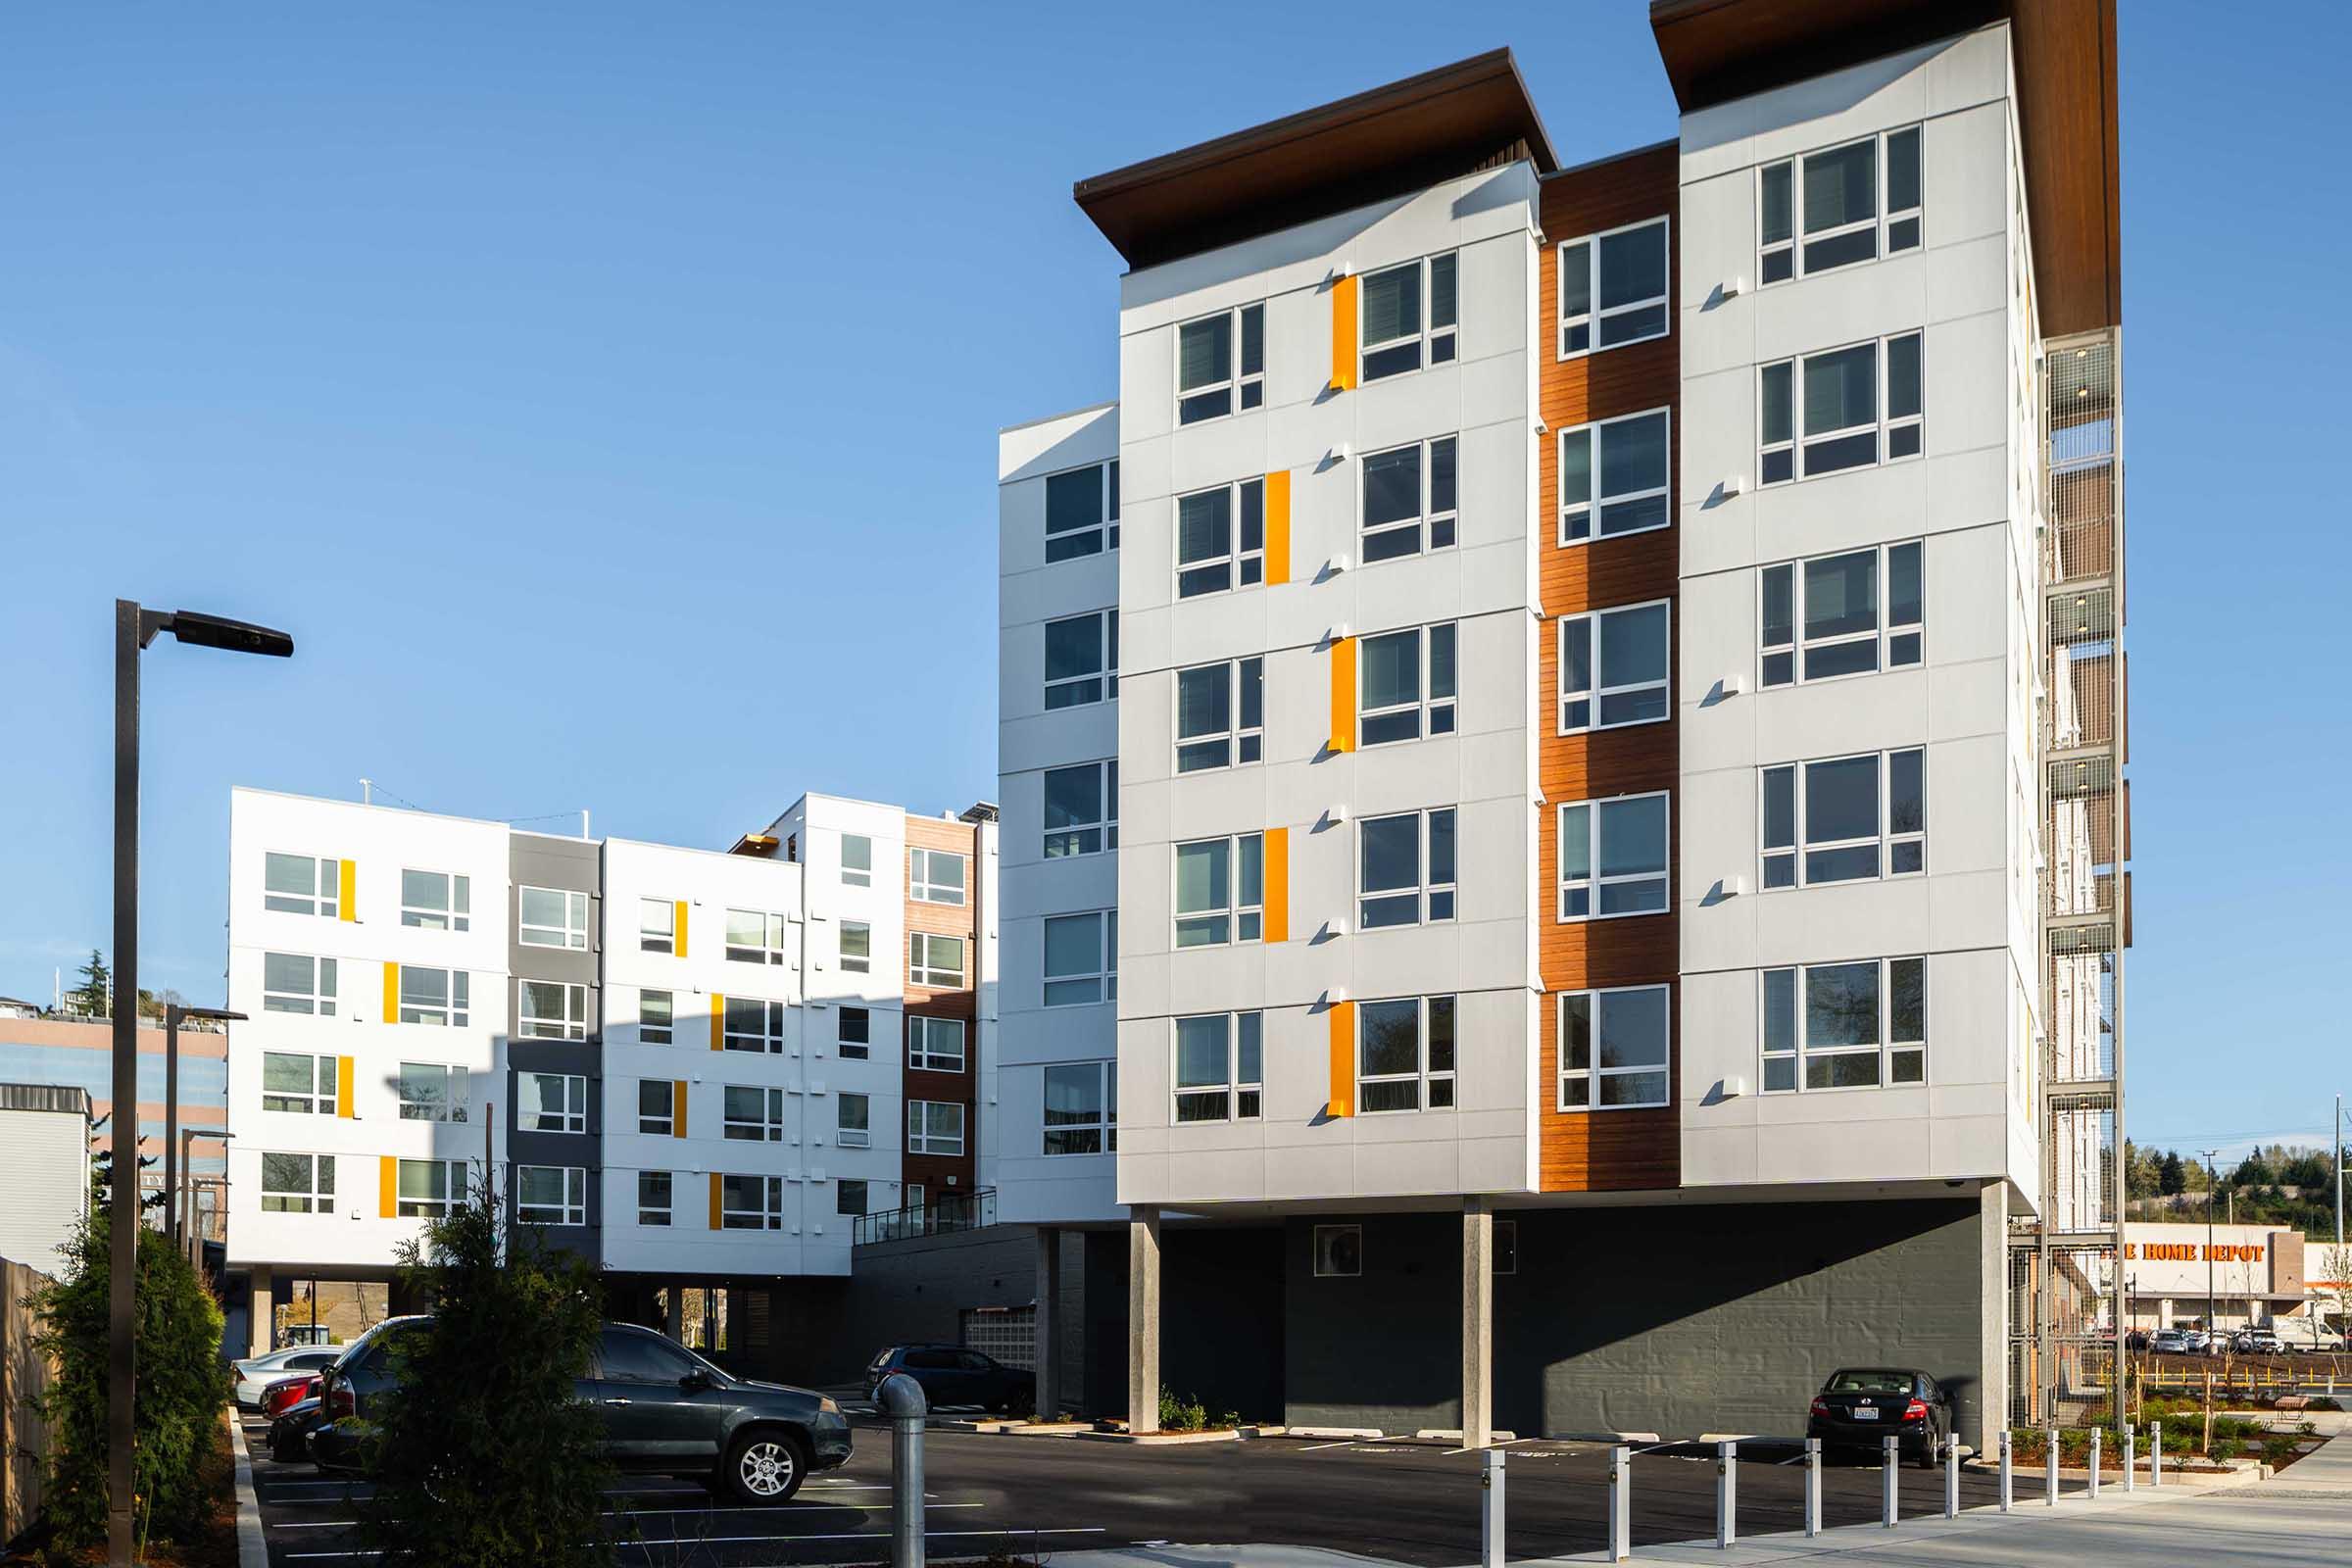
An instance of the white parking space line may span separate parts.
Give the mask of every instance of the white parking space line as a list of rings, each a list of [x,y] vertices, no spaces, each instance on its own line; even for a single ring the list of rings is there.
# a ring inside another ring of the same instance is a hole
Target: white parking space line
[[[1516,1444],[1537,1441],[1531,1438],[1515,1438],[1492,1444],[1490,1446],[1497,1448],[1507,1447]],[[1447,1455],[1466,1453],[1474,1450],[1467,1446],[1445,1450]]]
[[[1367,1447],[1373,1445],[1391,1441],[1386,1437],[1369,1440],[1352,1439],[1309,1445],[1296,1451],[1308,1452],[1337,1447]]]
[[[681,1538],[670,1540],[648,1540],[622,1544],[646,1547],[679,1545],[869,1540],[887,1541],[891,1534],[880,1530],[844,1533],[734,1537]],[[1054,1536],[1107,1533],[1106,1527],[1064,1527],[1059,1528],[943,1531],[925,1531],[925,1539]]]

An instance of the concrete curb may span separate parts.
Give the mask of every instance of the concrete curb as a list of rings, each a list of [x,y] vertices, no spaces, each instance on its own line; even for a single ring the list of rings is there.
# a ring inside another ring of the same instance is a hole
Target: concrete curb
[[[224,1416],[231,1434],[236,1503],[237,1560],[240,1568],[269,1568],[269,1553],[254,1482],[251,1456],[241,1422],[233,1406]]]

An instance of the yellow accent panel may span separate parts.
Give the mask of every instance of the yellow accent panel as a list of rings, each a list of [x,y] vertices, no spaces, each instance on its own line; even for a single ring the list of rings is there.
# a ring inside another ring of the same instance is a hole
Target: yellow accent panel
[[[688,956],[688,913],[689,906],[687,901],[675,901],[673,925],[674,947],[674,956],[681,958]]]
[[[1357,384],[1357,338],[1359,278],[1350,275],[1337,280],[1332,287],[1332,368],[1330,383],[1336,390],[1350,390]]]
[[[356,862],[344,858],[339,864],[338,895],[339,920],[346,922],[356,922]]]
[[[1288,942],[1289,876],[1287,828],[1269,828],[1264,832],[1263,857],[1264,883],[1263,896],[1264,941],[1271,943]]]
[[[688,1136],[688,1085],[686,1081],[673,1081],[673,1136],[681,1140]]]
[[[1333,1004],[1328,1010],[1329,1045],[1329,1113],[1337,1118],[1353,1115],[1354,1003],[1344,1001]]]
[[[398,1177],[398,1160],[395,1156],[385,1155],[379,1158],[379,1217],[397,1217]]]
[[[1355,749],[1356,661],[1356,640],[1350,636],[1335,640],[1332,650],[1331,687],[1330,747],[1335,754],[1350,752]]]
[[[1265,580],[1269,585],[1287,583],[1291,580],[1291,521],[1292,474],[1288,468],[1265,475],[1264,484],[1265,539]]]
[[[354,1101],[355,1057],[347,1056],[337,1056],[337,1117],[349,1119],[355,1116]]]
[[[399,1022],[399,964],[387,961],[383,966],[383,1008],[381,1022],[394,1023]]]
[[[713,1231],[722,1230],[721,1213],[721,1173],[713,1172],[709,1175],[709,1228]]]
[[[711,994],[710,1007],[710,1048],[715,1052],[723,1049],[723,1016],[724,997],[718,994]]]

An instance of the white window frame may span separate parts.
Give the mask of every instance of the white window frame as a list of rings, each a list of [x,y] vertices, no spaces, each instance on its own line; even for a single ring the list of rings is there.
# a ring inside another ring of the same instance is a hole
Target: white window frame
[[[337,1056],[319,1055],[305,1052],[270,1052],[263,1053],[263,1108],[271,1113],[336,1115],[339,1105],[339,1070]],[[270,1088],[268,1082],[269,1065],[273,1059],[310,1063],[310,1089],[300,1092]]]
[[[1759,770],[1757,830],[1760,853],[1757,887],[1766,892],[1797,891],[1806,888],[1925,875],[1925,840],[1930,812],[1927,760],[1925,747],[1906,747],[1876,753],[1863,752],[1768,765]],[[1872,836],[1810,842],[1806,835],[1806,811],[1810,770],[1818,765],[1876,758],[1878,832]],[[1895,757],[1916,754],[1920,760],[1920,827],[1897,832],[1892,828],[1892,775]],[[1878,870],[1874,876],[1834,877],[1816,881],[1808,875],[1811,855],[1876,845]],[[1784,771],[1789,775],[1793,831],[1791,842],[1786,845],[1769,843],[1768,806],[1771,776]],[[1893,868],[1895,849],[1918,847],[1920,865],[1898,871]],[[1778,857],[1789,858],[1788,881],[1774,882],[1770,866]]]
[[[263,1155],[259,1182],[261,1210],[265,1212],[318,1214],[334,1213],[336,1186],[336,1156],[330,1153],[314,1153],[271,1151]],[[281,1184],[273,1188],[270,1183],[270,1160],[273,1156],[280,1159],[302,1159],[310,1162],[308,1186],[297,1188]]]
[[[967,1032],[964,1020],[915,1013],[906,1014],[906,1062],[909,1069],[955,1073],[964,1072],[967,1064]],[[952,1031],[953,1052],[942,1049],[941,1036]]]
[[[1041,776],[1041,802],[1050,795],[1050,781],[1054,774],[1074,772],[1082,768],[1096,768],[1102,814],[1092,821],[1075,821],[1059,829],[1048,825],[1043,828],[1042,858],[1050,860],[1081,858],[1118,849],[1118,766],[1115,759],[1047,768]],[[1088,834],[1093,834],[1092,848],[1088,847]]]
[[[1459,433],[1448,433],[1367,452],[1358,459],[1355,491],[1359,560],[1363,565],[1410,560],[1457,547],[1459,540],[1461,451]],[[1373,523],[1368,518],[1368,465],[1374,460],[1409,450],[1418,450],[1419,508],[1414,516]],[[1441,508],[1436,505],[1435,460],[1439,447],[1451,447],[1454,466],[1452,505]],[[1372,556],[1373,540],[1409,531],[1414,537],[1415,549]]]
[[[908,981],[910,985],[932,989],[958,990],[965,988],[969,959],[969,938],[940,933],[910,932],[908,946]],[[938,961],[937,945],[954,943],[957,951],[957,963],[952,969]]]
[[[1455,920],[1460,856],[1458,808],[1444,807],[1360,818],[1356,825],[1356,929],[1360,932],[1408,928]],[[1416,879],[1409,884],[1373,889],[1366,885],[1369,869],[1366,854],[1366,833],[1376,823],[1408,820],[1415,822]],[[1414,911],[1412,919],[1372,922],[1368,910],[1373,902],[1391,903],[1410,899]],[[1440,817],[1451,839],[1452,874],[1441,880],[1436,875],[1436,848]]]
[[[586,1134],[588,1130],[588,1096],[586,1075],[519,1069],[515,1075],[515,1130],[522,1133]],[[555,1086],[556,1100],[548,1099],[551,1086]]]
[[[1577,547],[1672,527],[1675,520],[1673,494],[1674,461],[1672,408],[1656,408],[1565,428],[1555,435],[1555,476],[1566,473],[1565,451],[1571,439],[1581,437],[1589,444],[1589,496],[1582,503],[1570,503],[1560,485],[1556,540],[1561,548]],[[1617,493],[1608,489],[1605,431],[1652,419],[1664,421],[1665,483]],[[1637,526],[1603,530],[1600,526],[1609,508],[1655,498],[1663,502],[1658,520]],[[1572,532],[1572,521],[1581,519],[1583,532]]]
[[[1177,428],[1186,428],[1264,408],[1266,340],[1265,331],[1266,302],[1260,301],[1187,319],[1176,326],[1171,373]],[[1186,329],[1214,321],[1222,316],[1227,323],[1229,360],[1227,376],[1220,380],[1208,381],[1188,389],[1183,383],[1183,342]],[[1247,368],[1245,351],[1250,318],[1255,316],[1259,346],[1258,368],[1252,372]],[[1225,394],[1225,408],[1187,418],[1186,403],[1211,397],[1221,391]]]
[[[1171,846],[1171,866],[1180,870],[1182,850],[1207,845],[1224,845],[1226,854],[1228,900],[1224,906],[1184,911],[1178,904],[1181,876],[1172,872],[1173,950],[1256,944],[1263,941],[1264,848],[1262,831],[1180,842]],[[1243,896],[1243,845],[1253,841],[1258,845],[1258,902],[1251,903]],[[1223,921],[1223,935],[1190,942],[1183,940],[1186,922],[1201,924]]]
[[[338,1001],[338,967],[336,958],[305,955],[265,952],[263,968],[264,1011],[325,1017],[336,1015]],[[273,959],[310,965],[308,984],[300,990],[271,985],[270,971]]]
[[[1672,686],[1674,644],[1673,608],[1671,599],[1657,600],[1565,615],[1557,618],[1556,674],[1556,716],[1559,735],[1592,732],[1670,721],[1674,707]],[[1633,615],[1651,611],[1663,612],[1664,668],[1658,678],[1612,684],[1609,671],[1601,666],[1604,623],[1616,617]],[[1653,714],[1603,722],[1602,710],[1610,700],[1654,693],[1661,710]],[[1581,638],[1584,644],[1584,663],[1591,683],[1575,690],[1570,687],[1571,648]],[[1584,706],[1589,722],[1575,723],[1572,707]]]
[[[723,954],[727,961],[774,965],[789,963],[788,918],[781,912],[729,906],[724,909]],[[760,946],[755,948],[747,941],[738,941],[738,921],[757,922],[760,927]]]
[[[1090,1157],[1117,1153],[1118,1109],[1117,1104],[1117,1064],[1115,1058],[1090,1061],[1045,1063],[1040,1074],[1041,1155],[1048,1158]],[[1095,1093],[1099,1098],[1099,1114],[1084,1120],[1054,1122],[1048,1098],[1050,1082],[1054,1073],[1075,1074],[1091,1070],[1096,1075]],[[1054,1148],[1057,1136],[1066,1143],[1083,1143],[1091,1137],[1095,1148]]]
[[[518,945],[569,951],[587,951],[589,895],[585,891],[527,886],[518,888],[515,903]],[[523,911],[534,893],[564,900],[564,924],[560,926],[529,922]]]
[[[1086,622],[1094,626],[1096,664],[1092,670],[1056,677],[1047,670],[1043,682],[1043,711],[1056,711],[1116,700],[1118,693],[1118,610],[1113,608],[1045,621],[1045,640],[1049,650],[1054,627]]]
[[[674,1080],[638,1079],[637,1083],[638,1097],[635,1130],[639,1135],[671,1138],[676,1137],[676,1084]],[[658,1113],[648,1110],[648,1089],[658,1090],[661,1105]]]
[[[722,1140],[727,1142],[781,1143],[785,1140],[785,1090],[778,1086],[728,1084],[721,1085],[721,1120]],[[758,1097],[759,1113],[756,1119],[748,1119],[738,1114],[734,1102],[738,1095]]]
[[[1045,564],[1087,558],[1120,547],[1119,462],[1115,459],[1079,466],[1042,476],[1039,501],[1043,533]],[[1097,521],[1052,532],[1051,492],[1054,480],[1092,469],[1099,479]],[[1066,541],[1086,548],[1066,548],[1056,555],[1056,543]]]
[[[1924,459],[1925,330],[1915,330],[1835,345],[1757,367],[1757,481],[1760,489]],[[1810,362],[1861,348],[1872,348],[1875,355],[1875,421],[1815,433],[1803,430],[1804,383]],[[1890,346],[1900,340],[1920,339],[1920,411],[1898,416],[1890,414]],[[1807,449],[1868,432],[1874,432],[1874,457],[1867,463],[1844,464],[1814,472],[1807,464]],[[1789,435],[1786,440],[1766,440],[1767,401],[1766,380],[1775,369],[1788,372]],[[1775,454],[1786,454],[1791,473],[1786,479],[1767,476],[1767,460]],[[1913,431],[1917,437],[1914,451],[1892,456],[1890,445],[1899,431]]]
[[[862,1005],[844,1005],[839,1008],[836,1023],[836,1049],[843,1059],[869,1060],[870,1054],[872,1013],[870,1008]],[[850,1024],[854,1015],[858,1021],[858,1032],[854,1037],[850,1031]]]
[[[670,1227],[673,1223],[675,1208],[675,1172],[665,1171],[638,1171],[636,1186],[637,1223],[641,1226]],[[664,1187],[661,1203],[657,1205],[649,1201],[647,1178],[660,1177]]]
[[[840,881],[844,887],[870,887],[872,870],[872,840],[870,835],[843,834],[840,841]],[[851,858],[852,846],[860,846],[864,864],[853,864]]]
[[[402,1157],[395,1160],[395,1217],[431,1219],[445,1217],[466,1201],[467,1191],[466,1164],[461,1160]],[[429,1177],[438,1177],[443,1196],[411,1196],[405,1190],[405,1177],[413,1169]]]
[[[399,1023],[452,1027],[469,1027],[470,1007],[470,973],[466,970],[403,964],[399,968]],[[427,974],[443,976],[443,1000],[439,1004],[422,997],[413,1004],[410,999],[411,977]]]
[[[721,1009],[721,1050],[757,1054],[776,1054],[784,1052],[787,1004],[780,1001],[724,995]],[[736,1020],[754,1007],[760,1009],[759,1033],[737,1027]],[[738,1041],[752,1043],[739,1046]]]
[[[1053,1007],[1094,1004],[1117,999],[1117,912],[1116,908],[1044,916],[1041,943],[1042,1006]],[[1054,926],[1089,920],[1095,921],[1096,966],[1087,970],[1056,973],[1051,969],[1053,948],[1052,935]]]
[[[967,903],[969,879],[969,857],[955,852],[917,847],[909,847],[909,897],[912,901],[944,906],[962,906]],[[937,864],[942,861],[953,862],[957,868],[957,879],[952,887],[935,875]]]
[[[586,1020],[587,985],[578,983],[518,979],[516,983],[516,1017],[514,1035],[519,1039],[585,1041],[589,1034]],[[553,987],[560,992],[561,1015],[542,1010],[546,996],[534,996],[534,988],[541,992]]]
[[[399,922],[403,927],[463,933],[470,930],[470,879],[469,875],[433,869],[404,866],[400,872],[401,913]],[[408,880],[411,876],[440,878],[443,906],[437,909],[423,904],[411,904],[409,897]]]
[[[1176,598],[1182,600],[1205,597],[1263,585],[1265,528],[1264,478],[1256,476],[1188,492],[1176,499],[1176,525],[1171,532]],[[1224,552],[1187,560],[1183,555],[1182,510],[1184,502],[1222,491],[1226,493],[1228,535]]]
[[[1879,958],[1778,966],[1759,971],[1759,1004],[1760,1092],[1773,1095],[1837,1093],[1890,1088],[1926,1088],[1928,986],[1925,955],[1904,955]],[[1876,1045],[1813,1047],[1809,1039],[1808,997],[1814,970],[1875,965],[1878,1009]],[[1919,977],[1919,1036],[1915,1039],[1895,1039],[1895,965],[1917,965]],[[1812,1061],[1867,1055],[1876,1059],[1877,1079],[1870,1084],[1808,1084]],[[1788,1050],[1771,1051],[1773,979],[1788,975],[1791,1008]],[[1778,1088],[1770,1082],[1775,1066],[1787,1066],[1790,1082]],[[1899,1058],[1908,1058],[1917,1071],[1914,1077],[1896,1079]]]
[[[1357,649],[1356,742],[1359,749],[1406,744],[1457,733],[1459,678],[1459,622],[1444,621],[1362,636]],[[1412,701],[1371,709],[1365,706],[1364,673],[1368,662],[1366,651],[1368,644],[1406,636],[1415,637],[1419,696]],[[1371,721],[1411,712],[1418,716],[1413,734],[1379,740],[1367,739],[1366,727]],[[1451,690],[1444,694],[1435,693],[1435,643],[1442,630],[1453,649]]]
[[[460,1065],[403,1059],[397,1062],[394,1082],[398,1120],[431,1123],[462,1124],[468,1120],[469,1099],[468,1069]],[[412,1072],[419,1079],[434,1073],[441,1074],[441,1098],[439,1102],[412,1099],[409,1095]]]
[[[1355,1087],[1354,1110],[1357,1115],[1399,1115],[1459,1108],[1456,1090],[1461,1041],[1460,1000],[1455,993],[1424,996],[1377,998],[1356,1004],[1353,1068]],[[1372,1008],[1411,1004],[1416,1007],[1417,1066],[1413,1072],[1369,1074],[1365,1070],[1366,1024]],[[1366,1088],[1412,1084],[1415,1102],[1411,1104],[1374,1108],[1366,1105]],[[1451,1027],[1451,1064],[1442,1067],[1434,1064],[1433,1022],[1443,1011]]]
[[[835,1142],[843,1149],[863,1149],[871,1146],[871,1100],[868,1094],[861,1092],[844,1091],[837,1096]],[[861,1125],[851,1126],[853,1106]]]
[[[780,1231],[782,1227],[782,1177],[721,1172],[719,1176],[721,1230]],[[756,1206],[742,1206],[740,1185],[731,1190],[731,1184],[751,1184]]]
[[[1555,249],[1555,355],[1562,362],[1670,336],[1674,308],[1671,297],[1674,263],[1670,217],[1658,216],[1563,241]],[[1663,230],[1662,256],[1664,272],[1657,294],[1604,309],[1600,302],[1600,249],[1603,240],[1652,227]],[[1600,341],[1604,325],[1612,319],[1654,309],[1659,312],[1661,323],[1657,330],[1606,343]],[[1571,252],[1581,246],[1585,248],[1586,311],[1572,316],[1567,309],[1569,294],[1563,283],[1569,274]],[[1583,326],[1586,340],[1583,347],[1570,347],[1571,331]]]
[[[1170,1125],[1184,1126],[1262,1119],[1263,1104],[1264,1016],[1260,1009],[1183,1015],[1170,1020]],[[1216,1084],[1183,1085],[1180,1078],[1184,1024],[1217,1020],[1223,1031],[1223,1079]],[[1255,1033],[1257,1061],[1255,1074],[1244,1074],[1245,1039]],[[1200,1114],[1213,1100],[1215,1114]],[[1187,1115],[1188,1101],[1196,1113]]]
[[[1663,790],[1558,804],[1555,815],[1555,916],[1557,923],[1582,923],[1604,920],[1646,917],[1671,911],[1673,901],[1673,811],[1671,792]],[[1601,820],[1610,808],[1650,800],[1665,802],[1659,870],[1604,876],[1600,871]],[[1655,882],[1659,886],[1657,906],[1605,912],[1601,908],[1604,888],[1625,887]],[[1570,838],[1570,814],[1579,810],[1586,814],[1587,875],[1573,880],[1566,874],[1564,849]],[[1587,913],[1570,912],[1570,893],[1580,888],[1587,893]]]
[[[961,1156],[965,1152],[966,1107],[961,1102],[935,1102],[909,1099],[907,1102],[907,1153],[953,1157]],[[954,1131],[952,1135],[931,1129],[929,1111],[953,1111]]]
[[[1577,1113],[1662,1108],[1673,1102],[1674,1036],[1674,1002],[1671,985],[1660,984],[1592,989],[1560,993],[1555,1008],[1555,1109]],[[1610,998],[1651,995],[1660,999],[1664,1031],[1662,1058],[1659,1062],[1604,1067],[1596,1054]],[[1655,1099],[1608,1102],[1601,1093],[1605,1080],[1649,1077],[1661,1079],[1661,1087]],[[1587,1010],[1592,1053],[1584,1069],[1570,1067],[1569,1035],[1570,1016],[1580,1002]],[[1581,1103],[1573,1098],[1572,1085],[1585,1091]]]
[[[1925,541],[1909,540],[1773,563],[1758,570],[1759,689],[1768,689],[1856,678],[1924,664]],[[1807,567],[1862,555],[1874,556],[1877,625],[1867,630],[1818,638],[1806,635]],[[1808,674],[1809,657],[1816,652],[1865,642],[1876,645],[1877,661],[1872,668],[1816,676]],[[1920,601],[1916,618],[1896,621],[1892,596],[1896,554],[1907,549],[1917,555]],[[1778,642],[1765,642],[1766,609],[1773,574],[1787,572],[1790,610],[1788,638]],[[1775,659],[1787,659],[1788,674],[1776,680],[1772,673]]]
[[[840,922],[837,940],[837,961],[842,972],[867,974],[871,972],[872,949],[872,927],[869,921],[844,919]],[[853,932],[863,941],[864,949],[863,953],[853,953],[852,948]]]
[[[287,852],[265,851],[264,910],[333,919],[340,914],[341,859]],[[273,892],[269,889],[269,863],[270,859],[309,861],[312,867],[309,882],[315,891],[307,893]]]
[[[1458,337],[1462,294],[1458,250],[1432,253],[1409,262],[1375,269],[1363,274],[1358,286],[1358,387],[1459,361]],[[1365,338],[1369,328],[1368,315],[1363,311],[1363,293],[1373,279],[1409,269],[1417,269],[1419,329],[1375,342]],[[1452,320],[1442,324],[1435,322],[1435,264],[1442,260],[1450,264],[1452,280]],[[1409,344],[1419,345],[1412,365],[1373,373],[1370,363],[1373,357]]]
[[[1176,701],[1171,704],[1171,720],[1177,727],[1174,771],[1180,775],[1258,764],[1264,760],[1264,697],[1263,655],[1186,667],[1176,672]],[[1228,721],[1226,729],[1188,735],[1182,732],[1183,713],[1182,687],[1185,676],[1217,669],[1224,670]],[[1257,723],[1247,723],[1249,700],[1254,677]],[[1207,759],[1211,747],[1216,749],[1222,760],[1204,760],[1187,766],[1188,752]]]
[[[1804,152],[1756,166],[1754,195],[1757,223],[1757,286],[1772,287],[1886,259],[1924,246],[1925,124],[1916,122]],[[1805,233],[1803,164],[1813,158],[1845,151],[1864,142],[1874,142],[1874,218],[1853,220],[1812,236]],[[1901,209],[1890,209],[1893,139],[1907,133],[1917,139],[1919,202]],[[1806,267],[1806,246],[1867,229],[1877,235],[1872,255],[1817,268]],[[1789,237],[1778,241],[1765,239],[1766,182],[1774,170],[1787,170],[1789,186]],[[1786,252],[1790,270],[1785,277],[1770,277],[1770,258]],[[1913,225],[1907,243],[1896,245],[1896,228],[1907,222]]]
[[[641,952],[674,956],[677,950],[677,906],[674,901],[640,898],[639,946]],[[660,916],[659,924],[652,923],[657,911]]]
[[[639,1044],[651,1046],[668,1046],[675,1044],[675,993],[670,990],[646,988],[638,992]],[[661,998],[659,1021],[649,1015],[650,999]]]
[[[514,1210],[517,1223],[550,1226],[584,1226],[587,1222],[587,1170],[583,1167],[562,1166],[517,1165],[514,1177]],[[560,1172],[564,1187],[563,1200],[557,1203],[524,1201],[523,1193],[528,1177],[550,1172]]]

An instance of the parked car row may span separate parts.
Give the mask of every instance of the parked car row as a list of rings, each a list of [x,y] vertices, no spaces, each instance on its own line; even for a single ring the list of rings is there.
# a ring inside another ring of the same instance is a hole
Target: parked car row
[[[2308,1339],[2283,1340],[2274,1327],[2263,1326],[2211,1332],[2198,1328],[2162,1329],[2151,1332],[2134,1330],[2127,1336],[2127,1348],[2158,1354],[2282,1354],[2296,1352],[2337,1352],[2345,1348],[2341,1337],[2315,1330]]]

